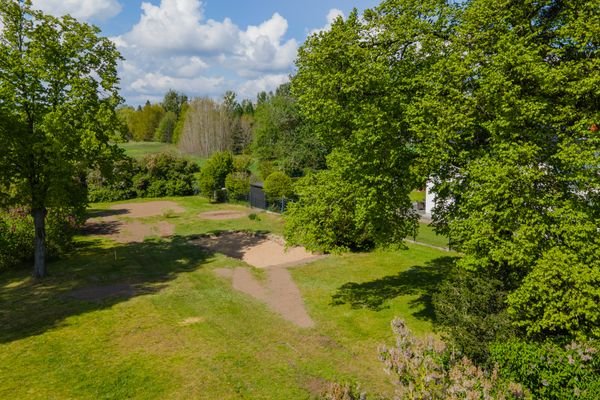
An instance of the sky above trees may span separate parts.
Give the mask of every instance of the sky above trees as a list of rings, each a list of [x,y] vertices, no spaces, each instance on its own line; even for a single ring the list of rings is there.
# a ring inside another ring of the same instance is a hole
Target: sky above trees
[[[128,103],[134,105],[160,100],[167,90],[172,89],[184,92],[191,97],[201,96],[220,97],[227,90],[235,90],[241,98],[254,98],[259,91],[272,90],[286,81],[293,70],[298,47],[311,32],[326,28],[337,15],[348,15],[352,8],[363,9],[377,4],[376,0],[307,0],[300,2],[287,2],[264,0],[252,2],[235,0],[154,0],[150,1],[128,0],[33,0],[34,6],[54,15],[70,14],[78,19],[95,24],[114,41],[125,58],[119,69],[122,93]]]

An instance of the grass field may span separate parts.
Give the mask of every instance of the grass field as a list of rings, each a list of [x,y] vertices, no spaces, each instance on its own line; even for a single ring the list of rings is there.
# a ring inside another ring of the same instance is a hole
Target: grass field
[[[176,145],[167,143],[153,142],[136,142],[132,141],[125,143],[120,143],[119,146],[124,149],[127,155],[133,158],[139,159],[149,154],[155,154],[163,152],[171,152],[182,155],[182,154]],[[183,155],[195,161],[201,166],[202,166],[206,159],[205,158],[187,154]]]
[[[410,245],[404,250],[330,256],[307,265],[291,269],[293,277],[316,324],[315,328],[299,328],[270,311],[263,303],[232,289],[230,282],[215,275],[214,269],[244,266],[243,262],[215,253],[204,252],[189,242],[189,238],[201,233],[234,230],[268,231],[280,234],[284,225],[278,216],[261,213],[257,220],[206,221],[197,218],[199,212],[220,209],[240,210],[240,206],[210,204],[200,197],[172,198],[187,210],[181,214],[148,218],[146,223],[162,219],[174,224],[176,236],[170,239],[149,238],[143,243],[120,244],[93,236],[77,237],[77,250],[64,259],[49,264],[50,278],[40,283],[31,281],[27,270],[5,272],[0,278],[0,398],[31,399],[308,399],[318,393],[328,381],[357,381],[368,391],[390,394],[393,389],[377,358],[377,345],[391,342],[390,319],[401,316],[418,335],[432,332],[431,294],[453,260],[452,254],[417,245]],[[68,295],[75,289],[124,283],[135,285],[136,292],[97,301],[78,300]],[[107,208],[109,204],[96,204],[95,212]]]

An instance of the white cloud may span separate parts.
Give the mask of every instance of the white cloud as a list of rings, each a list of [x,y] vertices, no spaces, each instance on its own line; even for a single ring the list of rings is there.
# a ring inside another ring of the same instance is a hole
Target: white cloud
[[[33,0],[34,7],[53,15],[60,16],[68,14],[78,19],[87,20],[93,19],[102,20],[113,17],[121,11],[122,7],[118,0]]]
[[[272,74],[270,75],[266,75],[257,79],[247,81],[242,84],[239,89],[239,93],[240,97],[245,98],[253,98],[260,92],[264,91],[268,92],[289,81],[289,74]]]
[[[291,71],[297,54],[298,44],[295,39],[285,39],[288,28],[288,21],[277,13],[259,25],[241,28],[228,18],[220,21],[205,18],[202,0],[161,0],[160,5],[142,2],[140,19],[128,33],[112,38],[127,60],[122,64],[121,71],[123,92],[128,101],[141,93],[149,96],[159,96],[170,88],[182,91],[191,96],[209,96],[218,97],[228,89],[236,90],[241,97],[255,97],[254,87],[263,90],[273,90]]]
[[[334,8],[330,9],[326,17],[327,22],[325,26],[321,28],[310,31],[310,35],[330,30],[332,25],[338,17],[346,18],[345,17],[344,12],[338,9]]]

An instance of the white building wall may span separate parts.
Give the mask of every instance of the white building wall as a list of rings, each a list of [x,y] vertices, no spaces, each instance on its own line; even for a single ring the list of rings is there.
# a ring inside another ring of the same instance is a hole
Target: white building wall
[[[435,195],[432,191],[433,186],[433,182],[429,181],[428,180],[426,186],[425,207],[425,214],[431,217],[433,209],[435,205]]]

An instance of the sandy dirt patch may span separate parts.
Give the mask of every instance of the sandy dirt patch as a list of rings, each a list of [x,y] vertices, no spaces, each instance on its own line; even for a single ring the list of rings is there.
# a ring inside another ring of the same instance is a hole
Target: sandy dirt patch
[[[135,219],[140,218],[162,215],[166,212],[180,213],[186,210],[175,202],[167,201],[157,201],[137,204],[122,204],[112,206],[110,210],[105,210],[98,213],[92,218],[88,219],[83,229],[84,234],[104,236],[121,243],[132,243],[143,242],[145,238],[153,236],[164,237],[172,236],[175,232],[175,226],[169,222],[163,221],[155,223],[147,224]],[[122,217],[133,218],[133,220],[123,220]]]
[[[229,220],[243,218],[248,216],[250,213],[242,211],[226,210],[222,210],[219,211],[204,212],[198,215],[199,218],[207,220]]]
[[[267,277],[266,281],[260,281],[251,273],[250,269],[243,267],[232,269],[218,269],[214,271],[220,277],[231,280],[234,289],[265,303],[271,310],[277,313],[287,320],[301,327],[309,328],[315,325],[306,309],[300,291],[287,268],[309,262],[322,257],[311,253],[300,247],[285,249],[285,244],[281,238],[270,235],[262,235],[237,232],[196,239],[196,243],[212,251],[218,252],[244,261],[252,266],[264,269]]]
[[[231,232],[213,236],[207,236],[194,240],[195,243],[212,251],[221,253],[230,257],[242,260],[248,264],[258,268],[265,268],[277,266],[283,266],[288,267],[310,262],[322,257],[322,256],[312,254],[302,247],[293,247],[286,249],[283,239],[273,235],[265,235],[242,232]]]
[[[154,201],[150,202],[140,203],[120,204],[109,207],[122,215],[133,218],[143,218],[163,215],[166,212],[181,213],[185,211],[185,209],[176,203],[171,201]]]

